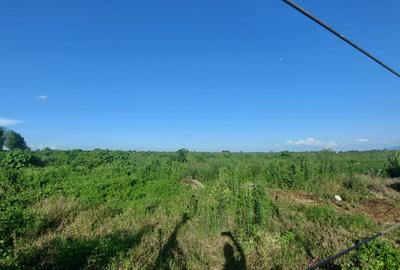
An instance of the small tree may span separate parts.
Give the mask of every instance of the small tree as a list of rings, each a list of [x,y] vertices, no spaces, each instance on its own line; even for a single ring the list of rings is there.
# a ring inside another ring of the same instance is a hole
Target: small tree
[[[24,139],[20,134],[14,131],[10,130],[5,133],[5,137],[4,146],[6,146],[9,150],[13,150],[17,149],[24,150],[28,148]]]
[[[187,156],[189,154],[189,150],[184,148],[177,151],[177,161],[183,162],[187,162],[188,161]]]
[[[4,127],[0,127],[0,152],[3,148],[5,137],[5,135],[4,137],[6,131]]]

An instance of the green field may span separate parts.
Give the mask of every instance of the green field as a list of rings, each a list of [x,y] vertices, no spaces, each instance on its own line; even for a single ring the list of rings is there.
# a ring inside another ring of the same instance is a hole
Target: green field
[[[32,152],[26,151],[0,152],[0,269],[302,269],[353,244],[357,241],[400,221],[400,183],[391,177],[398,176],[400,164],[398,153],[382,151],[336,153],[327,151],[302,153],[202,153],[182,151],[178,152],[90,151],[59,151],[44,150]],[[397,231],[333,262],[327,269],[400,269],[400,232]],[[343,202],[335,202],[334,195],[342,196]],[[192,179],[201,182],[205,187],[198,187]]]

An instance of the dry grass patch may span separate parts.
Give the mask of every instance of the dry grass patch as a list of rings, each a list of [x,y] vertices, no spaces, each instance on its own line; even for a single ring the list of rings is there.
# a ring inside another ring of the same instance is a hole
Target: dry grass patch
[[[81,205],[78,200],[69,199],[64,197],[58,197],[56,198],[48,198],[40,202],[33,205],[29,210],[32,215],[33,215],[35,222],[34,226],[26,233],[32,237],[52,231],[60,232],[71,222],[79,211],[83,209]]]
[[[311,205],[317,205],[322,203],[321,199],[318,198],[314,195],[312,195],[302,191],[296,191],[280,189],[276,189],[268,188],[267,191],[271,198],[276,202],[289,204],[300,205],[298,204]]]

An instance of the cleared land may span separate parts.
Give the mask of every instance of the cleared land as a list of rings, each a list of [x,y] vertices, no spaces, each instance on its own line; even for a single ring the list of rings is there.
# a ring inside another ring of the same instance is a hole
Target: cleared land
[[[81,151],[0,152],[0,269],[302,269],[400,220],[400,182],[388,177],[393,175],[387,158],[396,154],[382,151],[335,153],[326,151],[306,153],[198,153],[182,151],[178,153],[130,152],[97,150],[89,152]],[[330,265],[328,269],[400,269],[400,231],[396,232],[342,258]],[[338,202],[333,198],[338,194],[344,201]]]

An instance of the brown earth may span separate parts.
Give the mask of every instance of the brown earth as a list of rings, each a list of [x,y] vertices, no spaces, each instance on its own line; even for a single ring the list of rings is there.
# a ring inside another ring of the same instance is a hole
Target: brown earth
[[[400,207],[386,201],[378,200],[367,200],[360,203],[360,207],[357,207],[353,210],[359,211],[365,213],[373,219],[373,220],[379,224],[385,223],[389,223],[400,222]]]

